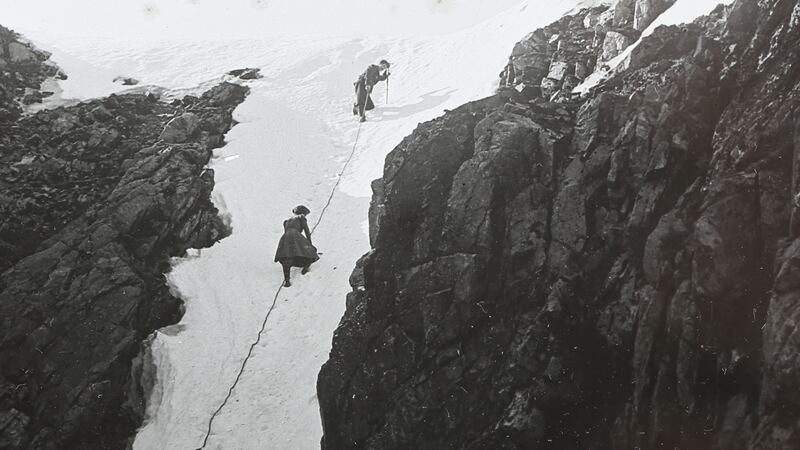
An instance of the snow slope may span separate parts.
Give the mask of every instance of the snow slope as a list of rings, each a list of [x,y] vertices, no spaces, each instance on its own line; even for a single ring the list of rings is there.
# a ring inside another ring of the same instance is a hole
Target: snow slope
[[[231,220],[233,234],[216,245],[175,260],[168,281],[186,303],[186,313],[180,323],[155,333],[149,353],[157,368],[156,384],[148,405],[148,416],[133,445],[135,449],[187,449],[201,446],[211,416],[225,398],[275,296],[277,300],[263,334],[227,404],[213,422],[207,448],[260,448],[291,449],[318,448],[321,431],[315,388],[317,372],[327,357],[333,332],[343,312],[349,274],[356,260],[369,249],[366,223],[371,180],[380,176],[385,155],[418,124],[471,100],[491,94],[513,44],[529,32],[551,22],[574,7],[600,3],[594,0],[531,0],[472,27],[448,34],[419,37],[367,39],[290,37],[203,41],[127,42],[105,39],[62,39],[55,45],[33,40],[54,53],[53,58],[71,77],[61,85],[63,99],[93,97],[127,89],[109,81],[121,74],[170,89],[173,96],[213,84],[229,69],[259,66],[265,78],[248,82],[252,93],[234,113],[239,124],[227,135],[228,145],[216,151],[211,165],[217,174],[213,201]],[[293,272],[293,287],[280,290],[281,268],[271,259],[282,230],[282,221],[296,204],[303,203],[311,209],[310,223],[315,225],[331,193],[331,202],[312,238],[323,255],[306,276]],[[374,91],[377,108],[361,128],[350,112],[353,79],[369,64],[383,57],[393,62],[388,104],[383,82]]]

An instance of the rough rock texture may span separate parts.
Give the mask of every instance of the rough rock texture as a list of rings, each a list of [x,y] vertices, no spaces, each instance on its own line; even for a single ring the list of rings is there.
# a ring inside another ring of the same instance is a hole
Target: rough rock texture
[[[237,69],[229,71],[228,75],[234,76],[244,80],[250,80],[262,78],[259,68],[244,68],[242,69]]]
[[[797,194],[800,169],[800,4],[797,0],[739,0],[690,25],[660,28],[632,54],[630,68],[609,80],[587,98],[548,102],[533,94],[506,92],[464,106],[420,126],[387,157],[383,178],[375,182],[370,218],[372,250],[357,263],[345,314],[335,334],[330,358],[319,373],[318,390],[324,430],[323,449],[461,449],[566,448],[800,449],[800,198]],[[516,60],[543,76],[553,69],[552,52],[537,52]],[[579,30],[592,21],[585,12],[544,29]],[[534,32],[546,42],[552,30]]]
[[[630,26],[640,32],[644,30],[657,17],[675,3],[675,0],[617,0],[615,7],[615,12],[613,20],[613,25],[619,27]]]
[[[609,61],[618,55],[632,43],[632,39],[624,34],[616,31],[608,31],[605,36],[602,46],[602,52],[600,57],[600,61]]]
[[[139,398],[126,399],[135,384],[130,378],[131,364],[145,338],[157,328],[176,322],[182,313],[180,301],[168,292],[163,273],[169,270],[168,258],[185,253],[186,248],[208,246],[228,233],[209,197],[213,184],[213,172],[205,168],[213,148],[223,145],[223,136],[233,124],[231,112],[244,98],[248,89],[234,84],[221,84],[197,98],[189,97],[168,106],[151,95],[119,95],[0,122],[0,325],[0,449],[122,448],[141,421]],[[0,84],[0,92],[15,92],[13,85]],[[44,73],[30,66],[32,74]],[[158,139],[167,133],[172,139]]]
[[[579,84],[600,65],[616,56],[627,46],[639,38],[641,31],[675,1],[673,0],[620,0],[613,9],[603,6],[595,8],[585,9],[574,15],[568,15],[550,25],[533,32],[515,45],[512,52],[516,74],[515,87],[527,99],[539,97],[555,101],[570,101],[572,89]],[[637,13],[640,20],[634,26],[634,17]]]
[[[48,78],[55,77],[62,79],[67,78],[56,66],[48,63],[49,53],[37,49],[25,42],[19,35],[8,29],[0,26],[0,123],[14,120],[19,117],[22,111],[22,104],[28,104],[40,102],[44,96],[50,95],[53,93],[40,90],[42,82]]]

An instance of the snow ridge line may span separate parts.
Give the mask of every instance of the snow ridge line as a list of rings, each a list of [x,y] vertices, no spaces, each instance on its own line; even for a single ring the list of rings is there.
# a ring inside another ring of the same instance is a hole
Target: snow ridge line
[[[203,450],[206,446],[211,433],[212,425],[214,420],[230,399],[235,388],[244,372],[247,363],[252,356],[254,349],[260,341],[265,330],[267,322],[276,305],[278,297],[283,287],[282,283],[278,288],[274,296],[272,303],[267,311],[256,339],[251,345],[246,356],[243,361],[241,366],[234,381],[230,387],[226,396],[220,405],[211,416],[208,422],[207,430],[202,443],[203,444],[195,450]],[[331,203],[337,189],[341,182],[344,173],[352,160],[356,150],[361,129],[361,122],[359,124],[353,147],[342,169],[337,175],[337,180],[332,189],[325,205],[322,209],[316,222],[312,228],[312,235],[321,222],[324,215]]]

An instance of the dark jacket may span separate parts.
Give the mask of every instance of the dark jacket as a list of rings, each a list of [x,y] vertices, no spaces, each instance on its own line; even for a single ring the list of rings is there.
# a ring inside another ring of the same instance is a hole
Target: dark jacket
[[[380,66],[372,64],[359,76],[359,82],[363,79],[366,85],[371,88],[380,81],[386,80],[389,75],[388,71],[382,75]]]
[[[388,71],[382,75],[380,66],[372,64],[359,76],[358,80],[354,83],[356,96],[356,102],[353,109],[353,114],[364,117],[364,112],[370,110],[374,109],[374,104],[369,94],[376,83],[387,79],[389,75]]]
[[[310,239],[311,233],[308,227],[307,220],[304,216],[295,216],[284,221],[284,233],[280,239],[274,260],[283,264],[293,265],[302,267],[319,259],[316,248],[312,244]],[[305,233],[305,238],[301,233]]]

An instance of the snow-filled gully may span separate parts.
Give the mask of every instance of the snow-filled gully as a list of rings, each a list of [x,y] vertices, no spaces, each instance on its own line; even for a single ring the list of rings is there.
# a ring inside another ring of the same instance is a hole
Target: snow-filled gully
[[[217,178],[212,200],[231,220],[233,234],[213,246],[175,260],[167,281],[186,303],[186,312],[180,323],[156,332],[146,356],[157,369],[144,424],[133,442],[134,449],[249,448],[292,449],[318,448],[322,433],[315,390],[317,372],[326,359],[333,332],[344,311],[344,300],[350,288],[348,278],[356,260],[369,249],[366,223],[371,181],[381,175],[384,156],[418,124],[471,100],[491,94],[512,45],[530,30],[551,22],[575,5],[575,0],[550,0],[529,8],[519,6],[470,29],[435,37],[368,41],[354,40],[284,43],[280,49],[267,42],[228,47],[241,51],[240,60],[228,54],[224,61],[216,61],[204,46],[182,47],[178,59],[207,60],[219,72],[235,67],[260,67],[265,78],[246,82],[252,92],[233,114],[238,124],[226,135],[227,145],[216,151],[211,164]],[[281,288],[282,274],[273,257],[283,221],[297,203],[310,207],[309,223],[318,223],[312,237],[322,256],[306,276],[293,271],[291,288]],[[352,81],[367,65],[383,58],[392,62],[391,98],[385,103],[385,83],[380,83],[373,94],[377,107],[362,127],[351,113]],[[177,74],[164,72],[151,82],[176,88]],[[167,58],[171,52],[143,52],[143,58]],[[158,61],[142,61],[142,66],[155,67]]]
[[[200,449],[205,448],[212,431],[213,421],[227,404],[246,367],[247,363],[253,355],[253,351],[261,340],[270,316],[276,305],[280,294],[284,287],[281,283],[276,291],[271,303],[265,315],[255,341],[251,344],[239,370],[225,397],[219,406],[209,418],[207,430]],[[358,139],[362,126],[360,123],[354,141],[353,148],[343,166],[342,171],[338,174],[336,182],[331,190],[326,203],[323,207],[316,222],[311,228],[312,236],[317,228],[321,223],[324,216],[342,179],[342,176],[347,169],[353,157],[358,144]]]

